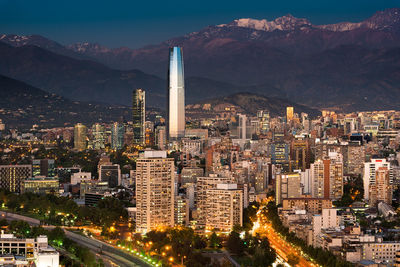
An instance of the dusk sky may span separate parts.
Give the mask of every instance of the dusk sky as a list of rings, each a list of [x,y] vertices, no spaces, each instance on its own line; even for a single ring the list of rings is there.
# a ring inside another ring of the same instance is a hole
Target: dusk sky
[[[167,39],[201,29],[209,25],[227,23],[238,18],[252,18],[273,20],[277,17],[290,13],[296,17],[305,17],[315,24],[324,24],[345,21],[357,22],[369,17],[378,10],[400,6],[398,0],[326,0],[313,1],[309,0],[241,1],[226,0],[222,1],[211,0],[193,1],[184,0],[166,1],[93,1],[75,0],[65,1],[43,0],[0,0],[0,34],[39,34],[64,44],[68,44],[81,41],[96,42],[111,47],[125,46],[135,48],[145,45],[158,43]]]

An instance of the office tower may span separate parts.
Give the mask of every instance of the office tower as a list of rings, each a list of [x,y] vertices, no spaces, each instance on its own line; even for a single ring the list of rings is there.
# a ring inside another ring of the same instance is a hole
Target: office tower
[[[279,172],[276,176],[276,197],[275,197],[277,205],[282,204],[282,200],[285,199],[296,198],[300,198],[302,194],[301,179],[301,174],[299,173],[287,173],[283,174]]]
[[[207,193],[208,191],[217,187],[217,184],[224,184],[233,182],[231,177],[222,177],[216,174],[211,174],[207,177],[198,177],[197,180],[197,189],[196,187],[197,195],[196,200],[198,217],[197,221],[200,228],[204,228],[206,225],[206,219],[208,215],[207,212],[207,208],[210,204],[207,199]]]
[[[167,144],[166,135],[166,127],[164,126],[157,126],[156,129],[156,144],[159,149],[162,150],[166,148],[166,142]]]
[[[102,157],[101,157],[99,162],[98,165],[99,181],[106,182],[108,182],[108,186],[111,188],[115,188],[117,186],[121,184],[121,172],[119,164],[112,164],[108,156],[104,156]]]
[[[376,171],[375,178],[375,182],[371,183],[369,186],[369,203],[372,207],[373,206],[377,205],[379,202],[383,202],[390,205],[392,204],[392,199],[393,187],[390,181],[389,171],[388,167],[379,167]]]
[[[376,179],[376,172],[379,168],[384,167],[386,167],[389,171],[389,178],[391,182],[393,181],[393,177],[392,168],[391,164],[385,159],[371,159],[371,162],[368,162],[364,163],[364,175],[363,179],[364,189],[364,199],[369,200],[369,191],[370,193],[369,187],[370,185],[375,183]]]
[[[158,228],[174,226],[174,185],[175,177],[174,158],[167,158],[166,151],[155,151],[147,150],[137,159],[136,166],[136,203],[137,208],[136,221],[136,232],[145,233]]]
[[[257,116],[260,122],[260,127],[259,125],[260,133],[261,134],[265,135],[270,129],[270,116],[269,112],[264,110],[261,110],[257,112]]]
[[[185,133],[185,98],[184,75],[183,53],[181,47],[170,47],[169,58],[168,83],[167,101],[167,131],[169,140],[175,140],[179,138],[184,137]]]
[[[80,151],[84,150],[86,149],[87,141],[87,130],[86,126],[80,123],[79,123],[75,125],[74,130],[74,148]]]
[[[343,194],[343,158],[341,154],[336,152],[329,152],[328,157],[324,157],[323,159],[319,159],[312,164],[311,163],[312,186],[312,196],[316,198],[322,198],[339,199]]]
[[[120,149],[123,147],[124,137],[124,125],[117,122],[114,122],[111,129],[111,147],[116,150]]]
[[[233,226],[238,225],[242,226],[243,222],[243,191],[238,188],[237,184],[229,184],[217,184],[216,187],[206,191],[206,201],[208,205],[204,207],[206,212],[206,218],[205,216],[206,226],[205,224],[206,231],[212,231],[213,229],[217,229],[222,232],[227,233],[232,232]]]
[[[99,123],[97,123],[92,126],[92,130],[93,142],[92,140],[93,145],[93,149],[100,150],[105,148],[105,133],[104,126]]]
[[[297,170],[302,169],[300,170],[304,171],[310,167],[311,153],[310,145],[309,140],[308,138],[296,138],[291,141],[290,148],[290,154],[291,166],[292,170]]]
[[[286,108],[286,115],[287,123],[291,123],[289,122],[293,121],[294,115],[294,108],[289,106],[289,107]]]
[[[54,177],[55,175],[55,166],[54,159],[36,159],[32,161],[32,173],[33,177],[39,176],[50,177]]]
[[[270,145],[271,162],[272,164],[281,165],[282,169],[285,171],[289,171],[289,145],[282,141],[278,141]]]
[[[137,89],[133,91],[132,117],[133,119],[133,138],[134,144],[143,145],[144,145],[145,139],[145,91],[142,89]]]
[[[0,168],[0,188],[7,190],[11,192],[20,193],[23,189],[23,181],[28,178],[32,177],[32,166],[30,165],[1,165]]]

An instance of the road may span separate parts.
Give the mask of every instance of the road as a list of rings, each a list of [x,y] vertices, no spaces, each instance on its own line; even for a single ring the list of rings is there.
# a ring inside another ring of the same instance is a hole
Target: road
[[[110,266],[133,267],[139,267],[137,266],[147,267],[152,266],[141,260],[141,259],[101,241],[93,238],[89,238],[72,232],[64,229],[66,236],[80,245],[88,248],[95,253],[96,257],[102,258],[106,265]],[[28,222],[32,226],[40,226],[40,221],[29,217],[7,212],[0,211],[0,218],[4,218],[10,221],[15,220],[20,220]],[[56,228],[54,226],[50,225],[42,226],[48,229]]]
[[[303,256],[301,250],[294,247],[288,242],[281,237],[273,228],[271,224],[266,217],[261,211],[261,207],[257,215],[257,222],[254,223],[253,234],[258,233],[262,236],[267,237],[270,243],[271,247],[275,249],[276,253],[287,263],[289,255],[293,255],[298,256],[299,262],[296,266],[303,267],[314,267],[318,266],[307,259]]]

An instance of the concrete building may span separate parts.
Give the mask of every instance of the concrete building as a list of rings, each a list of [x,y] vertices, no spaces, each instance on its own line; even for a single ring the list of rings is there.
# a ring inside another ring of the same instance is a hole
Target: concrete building
[[[175,195],[174,206],[174,219],[175,225],[181,225],[188,226],[189,224],[189,199],[182,195],[177,195],[176,197]]]
[[[305,210],[309,213],[314,214],[321,214],[323,209],[328,209],[333,207],[332,201],[331,199],[313,198],[292,198],[290,199],[282,199],[282,206],[283,210],[288,210],[292,209],[297,210]]]
[[[329,156],[323,159],[319,159],[312,164],[311,163],[312,181],[312,197],[317,198],[324,198],[339,199],[343,194],[343,162],[342,155],[336,152],[329,152]]]
[[[275,191],[276,197],[275,197],[277,205],[282,204],[282,199],[295,198],[300,198],[302,194],[301,181],[301,177],[300,173],[291,173],[281,174],[281,173],[276,175],[276,189]]]
[[[206,193],[206,200],[208,204],[205,208],[207,216],[206,217],[206,231],[210,231],[214,229],[218,230],[222,232],[229,233],[232,229],[234,225],[238,225],[242,226],[243,222],[243,191],[237,188],[237,184],[217,184],[216,188],[208,190]]]
[[[78,184],[84,181],[89,181],[93,178],[92,177],[90,172],[76,172],[78,173],[73,173],[71,176],[71,184],[74,185]]]
[[[146,150],[136,162],[136,204],[137,208],[136,223],[136,232],[144,233],[162,227],[170,227],[174,226],[174,186],[175,176],[174,159],[168,158],[166,151],[156,151]]]
[[[23,183],[25,179],[32,177],[32,166],[30,165],[0,165],[0,187],[11,192],[17,193],[21,193],[22,190],[23,192]]]
[[[29,178],[25,180],[24,179],[23,192],[29,192],[37,194],[59,194],[59,180],[58,178],[48,177],[42,177],[37,177]]]
[[[389,171],[389,177],[391,184],[393,180],[393,178],[391,170],[391,166],[389,162],[385,159],[371,159],[371,161],[364,164],[364,175],[363,179],[364,187],[364,199],[369,200],[370,196],[369,198],[370,188],[369,190],[370,185],[375,183],[376,179],[376,172],[379,168],[384,167],[386,167]]]
[[[369,184],[369,203],[372,207],[373,206],[377,205],[379,202],[383,202],[389,205],[393,204],[392,203],[392,199],[393,187],[390,181],[389,173],[389,169],[386,167],[379,167],[376,171],[375,178],[375,182]]]

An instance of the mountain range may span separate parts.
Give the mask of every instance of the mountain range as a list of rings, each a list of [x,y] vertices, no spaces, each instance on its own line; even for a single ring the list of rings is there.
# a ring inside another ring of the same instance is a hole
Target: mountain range
[[[8,126],[26,129],[30,129],[33,124],[38,124],[44,127],[67,126],[71,126],[78,122],[88,123],[99,122],[107,122],[118,121],[123,117],[127,118],[131,117],[129,108],[122,106],[113,106],[96,103],[83,102],[79,101],[72,101],[64,97],[44,91],[40,89],[19,81],[0,75],[0,118]]]
[[[244,18],[224,24],[208,26],[198,31],[168,40],[159,44],[146,46],[140,49],[120,48],[112,49],[96,44],[84,42],[70,45],[63,45],[38,35],[24,36],[2,34],[0,40],[0,74],[23,81],[48,91],[76,100],[109,102],[128,105],[132,88],[141,87],[148,91],[148,99],[151,105],[160,105],[165,102],[165,81],[168,63],[168,48],[175,45],[182,46],[184,50],[187,103],[193,103],[215,96],[224,96],[240,92],[249,92],[266,96],[283,98],[315,108],[328,108],[346,111],[381,109],[399,109],[400,104],[393,100],[400,96],[400,8],[394,8],[377,12],[369,18],[360,22],[344,22],[326,25],[315,25],[305,18],[298,18],[288,15],[272,20]]]

